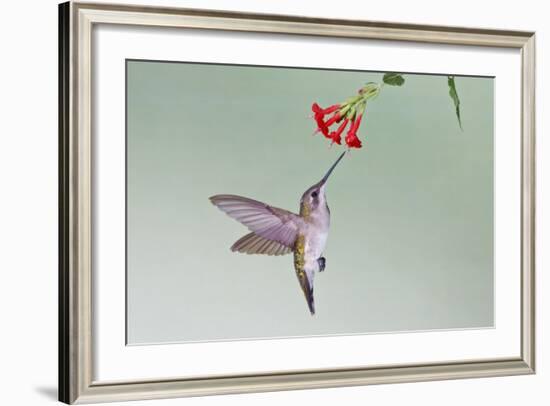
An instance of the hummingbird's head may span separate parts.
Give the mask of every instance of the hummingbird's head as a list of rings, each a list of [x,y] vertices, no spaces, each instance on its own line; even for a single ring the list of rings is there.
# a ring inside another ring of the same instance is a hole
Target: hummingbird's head
[[[317,208],[326,206],[326,201],[325,190],[328,179],[334,169],[343,157],[345,154],[345,150],[330,168],[325,175],[319,182],[315,184],[305,191],[302,196],[300,204],[301,210],[301,215],[307,217],[311,212],[316,210]]]
[[[300,202],[301,214],[302,216],[307,217],[311,212],[324,205],[326,205],[325,189],[325,185],[320,182],[310,187],[303,195]]]

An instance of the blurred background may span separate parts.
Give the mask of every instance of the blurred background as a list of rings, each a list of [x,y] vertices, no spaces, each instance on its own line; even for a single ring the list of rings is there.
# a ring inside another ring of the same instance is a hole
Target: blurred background
[[[347,155],[332,175],[326,192],[333,220],[326,249],[327,269],[315,279],[316,316],[311,317],[294,273],[291,255],[281,257],[251,256],[229,252],[231,244],[249,231],[210,204],[208,196],[225,193],[242,195],[297,212],[301,194],[321,177],[344,148],[333,145],[321,135],[311,136],[315,126],[310,116],[312,101],[325,106],[346,100],[368,81],[381,82],[383,73],[140,61],[128,61],[128,123],[128,198],[128,339],[130,344],[386,332],[437,329],[482,328],[493,326],[493,78],[455,77],[460,100],[463,131],[459,127],[445,76],[406,74],[403,87],[385,86],[377,98],[369,102],[359,133],[364,147]]]

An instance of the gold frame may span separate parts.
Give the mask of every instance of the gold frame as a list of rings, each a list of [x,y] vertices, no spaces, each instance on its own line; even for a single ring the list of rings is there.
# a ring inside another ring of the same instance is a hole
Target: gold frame
[[[203,10],[69,2],[59,5],[59,144],[60,148],[59,183],[60,246],[59,291],[59,400],[70,404],[82,403],[300,389],[480,377],[531,374],[535,372],[535,254],[535,34],[531,32],[507,31],[361,21],[325,19]],[[219,377],[107,383],[93,381],[92,317],[91,217],[91,36],[93,25],[101,23],[152,26],[199,28],[217,30],[295,34],[325,36],[516,48],[521,50],[522,66],[521,185],[521,357],[508,359],[466,360],[462,362],[300,371]]]

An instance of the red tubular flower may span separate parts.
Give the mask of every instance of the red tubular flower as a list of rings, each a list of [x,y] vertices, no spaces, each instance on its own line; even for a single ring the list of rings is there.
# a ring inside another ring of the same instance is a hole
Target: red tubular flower
[[[329,118],[329,120],[324,124],[328,127],[329,127],[333,124],[340,121],[341,117],[340,113],[338,112],[336,112],[333,116]]]
[[[321,132],[326,136],[328,136],[329,130],[324,121],[324,116],[319,114],[315,114],[314,118],[315,118],[317,124],[317,128],[315,132]]]
[[[340,107],[340,105],[336,104],[328,107],[324,109],[320,107],[317,103],[312,103],[312,110],[314,114],[314,118],[317,124],[317,128],[316,132],[321,131],[325,137],[329,137],[329,127],[335,122],[340,121],[341,117],[337,111]],[[325,116],[334,112],[336,112],[329,120],[325,122]]]
[[[335,143],[339,145],[341,144],[341,135],[345,128],[349,122],[349,119],[346,118],[338,128],[337,130],[330,133],[329,137],[332,141],[332,143]]]
[[[331,140],[331,144],[342,144],[343,132],[347,129],[345,140],[345,145],[349,148],[362,148],[362,143],[358,136],[358,131],[367,106],[367,102],[377,96],[380,90],[382,85],[373,82],[369,82],[359,90],[357,94],[338,104],[334,104],[324,108],[317,103],[312,103],[311,109],[313,113],[312,117],[316,120],[317,128],[314,133],[321,132],[327,139]]]
[[[323,110],[315,101],[312,105],[312,109],[313,113],[318,114],[323,114],[322,111]]]
[[[357,131],[360,125],[362,117],[362,114],[352,121],[352,123],[350,128],[345,138],[346,143],[349,148],[359,148],[363,147],[361,142],[357,136]]]
[[[316,114],[326,115],[332,113],[340,108],[340,104],[335,104],[328,107],[324,109],[320,107],[317,103],[313,103],[312,107],[312,111]]]
[[[348,133],[345,138],[346,144],[347,144],[349,148],[360,148],[362,147],[362,143],[361,142],[357,137],[355,133]]]

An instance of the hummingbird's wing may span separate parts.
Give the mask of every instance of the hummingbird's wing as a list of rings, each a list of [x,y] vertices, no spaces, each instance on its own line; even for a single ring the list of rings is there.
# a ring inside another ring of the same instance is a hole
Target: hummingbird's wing
[[[303,223],[303,219],[298,215],[283,209],[277,208],[255,200],[235,195],[218,195],[210,197],[211,202],[221,210],[244,225],[255,234],[267,240],[275,241],[288,248],[293,249],[298,233],[299,228]]]
[[[249,254],[282,255],[285,255],[291,253],[292,249],[275,241],[264,238],[252,232],[237,240],[231,247],[231,251]]]

